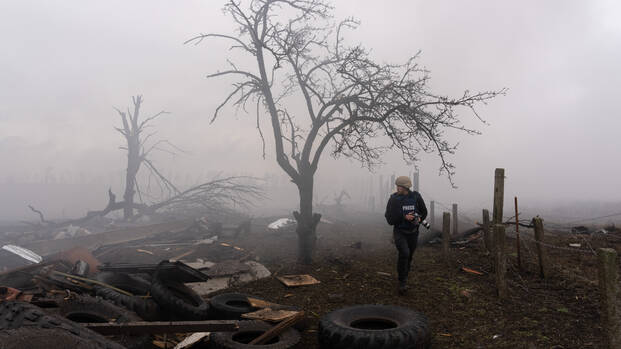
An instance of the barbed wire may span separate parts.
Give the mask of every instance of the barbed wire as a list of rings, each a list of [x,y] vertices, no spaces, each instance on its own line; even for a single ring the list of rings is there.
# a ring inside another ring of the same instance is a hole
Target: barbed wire
[[[526,241],[527,241],[544,246],[550,248],[572,252],[583,253],[591,255],[596,255],[596,253],[593,249],[589,250],[560,246],[543,242],[542,241],[538,241],[529,237],[520,235],[520,239]]]
[[[586,221],[590,221],[599,219],[608,218],[612,217],[621,216],[621,212],[617,213],[616,213],[603,216],[589,218],[585,218],[578,220],[567,222],[564,224],[571,224],[578,223]]]
[[[550,228],[556,231],[569,233],[573,232],[574,225],[573,224],[582,222],[598,220],[599,219],[621,216],[621,212],[602,216],[583,218],[581,219],[563,223],[544,220],[546,227]],[[419,189],[418,191],[433,202],[449,212],[452,212],[452,205],[436,200],[425,192]],[[473,219],[467,215],[462,213],[463,214],[458,214],[458,219],[477,226],[479,219]],[[523,227],[532,228],[531,219],[519,219],[518,224]],[[509,220],[514,219],[515,215],[507,218],[503,217],[504,223],[506,225],[515,224]],[[473,213],[473,208],[468,211]],[[460,211],[464,213],[464,210]]]

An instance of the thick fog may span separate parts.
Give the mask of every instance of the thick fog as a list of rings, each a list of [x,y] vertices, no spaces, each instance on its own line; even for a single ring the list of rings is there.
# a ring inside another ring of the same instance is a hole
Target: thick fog
[[[113,128],[122,124],[114,107],[125,109],[131,105],[131,97],[140,93],[144,98],[142,113],[146,116],[164,110],[169,112],[154,123],[159,138],[166,139],[185,151],[172,155],[163,152],[153,157],[160,169],[178,183],[189,184],[220,175],[249,175],[274,178],[280,189],[263,206],[285,211],[296,205],[297,193],[270,153],[272,140],[266,132],[267,154],[263,160],[254,116],[227,106],[213,124],[209,124],[214,110],[230,91],[232,79],[206,79],[205,75],[227,67],[227,58],[249,65],[248,58],[236,57],[226,41],[212,40],[196,45],[182,43],[200,33],[234,33],[232,20],[221,12],[223,1],[23,1],[4,2],[0,9],[0,37],[3,48],[0,63],[0,220],[36,219],[26,206],[31,204],[45,211],[50,217],[74,217],[106,205],[108,186],[120,196],[126,161],[122,136]],[[460,111],[464,124],[482,131],[480,136],[451,135],[450,141],[460,144],[451,160],[456,166],[455,189],[445,175],[438,175],[440,163],[436,155],[422,155],[418,165],[423,197],[448,204],[455,202],[473,212],[492,205],[494,168],[506,168],[505,196],[508,208],[516,195],[523,206],[544,210],[567,207],[566,216],[587,217],[593,212],[621,212],[621,160],[621,120],[617,101],[621,79],[621,4],[615,1],[403,1],[335,0],[335,18],[356,17],[362,22],[358,30],[346,34],[347,42],[366,45],[378,61],[401,63],[421,49],[419,63],[431,71],[431,88],[439,94],[460,95],[466,88],[472,91],[508,89],[508,93],[477,109],[487,124],[480,123],[469,110]],[[413,171],[396,152],[388,152],[373,174],[347,158],[334,160],[325,154],[319,168],[316,201],[329,200],[343,189],[357,193],[373,190],[377,196],[379,175],[408,174]],[[364,196],[353,193],[353,202]]]

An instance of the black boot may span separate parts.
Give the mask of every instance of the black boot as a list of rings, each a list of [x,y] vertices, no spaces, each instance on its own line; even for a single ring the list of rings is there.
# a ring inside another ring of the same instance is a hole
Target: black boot
[[[408,287],[406,283],[407,282],[401,282],[401,281],[399,282],[398,291],[399,295],[403,296],[407,295]]]

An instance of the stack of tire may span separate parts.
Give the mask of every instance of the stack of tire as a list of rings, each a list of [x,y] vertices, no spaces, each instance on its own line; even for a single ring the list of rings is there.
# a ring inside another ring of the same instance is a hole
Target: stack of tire
[[[139,275],[120,273],[102,272],[97,275],[97,280],[133,294],[131,296],[110,288],[99,286],[95,288],[96,295],[134,312],[139,315],[142,319],[150,321],[163,320],[204,320],[209,318],[209,305],[205,300],[181,282],[161,278],[156,271],[154,276],[146,275]],[[141,297],[150,294],[149,298]]]
[[[224,293],[210,298],[210,317],[213,319],[218,319],[239,320],[239,329],[235,332],[217,332],[212,334],[210,338],[210,348],[219,349],[250,349],[257,347],[254,345],[248,345],[251,341],[264,333],[273,327],[273,325],[263,321],[241,320],[243,314],[259,310],[251,305],[248,299],[248,295],[237,293]],[[300,340],[300,334],[295,328],[290,328],[260,347],[268,349],[286,349],[295,346]]]
[[[257,346],[247,344],[274,326],[268,322],[242,320],[242,314],[259,310],[251,306],[247,295],[236,293],[225,293],[212,297],[208,303],[197,294],[182,283],[160,277],[157,272],[149,279],[149,275],[140,275],[104,272],[97,275],[98,280],[115,287],[134,294],[130,296],[109,288],[97,287],[95,291],[97,295],[136,313],[145,320],[203,320],[208,319],[231,320],[239,320],[239,329],[234,332],[215,332],[210,337],[210,347],[218,349],[229,349],[252,348]],[[300,334],[296,329],[290,328],[260,347],[267,349],[284,349],[291,348],[299,342]],[[147,299],[137,296],[150,294],[152,299]]]

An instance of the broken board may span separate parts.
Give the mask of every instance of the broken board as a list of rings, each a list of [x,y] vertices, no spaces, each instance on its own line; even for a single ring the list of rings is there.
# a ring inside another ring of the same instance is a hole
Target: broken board
[[[285,310],[273,310],[270,308],[265,308],[254,312],[242,314],[243,318],[254,320],[259,320],[271,322],[279,322],[289,318],[296,315],[299,311]]]
[[[290,275],[278,276],[277,279],[287,286],[290,287],[294,287],[307,285],[311,285],[320,283],[321,282],[310,275],[306,274],[301,275]]]
[[[260,299],[249,297],[248,296],[248,301],[250,305],[254,308],[261,308],[259,309],[268,308],[276,309],[280,307],[283,307],[283,305],[278,304],[270,302]]]

